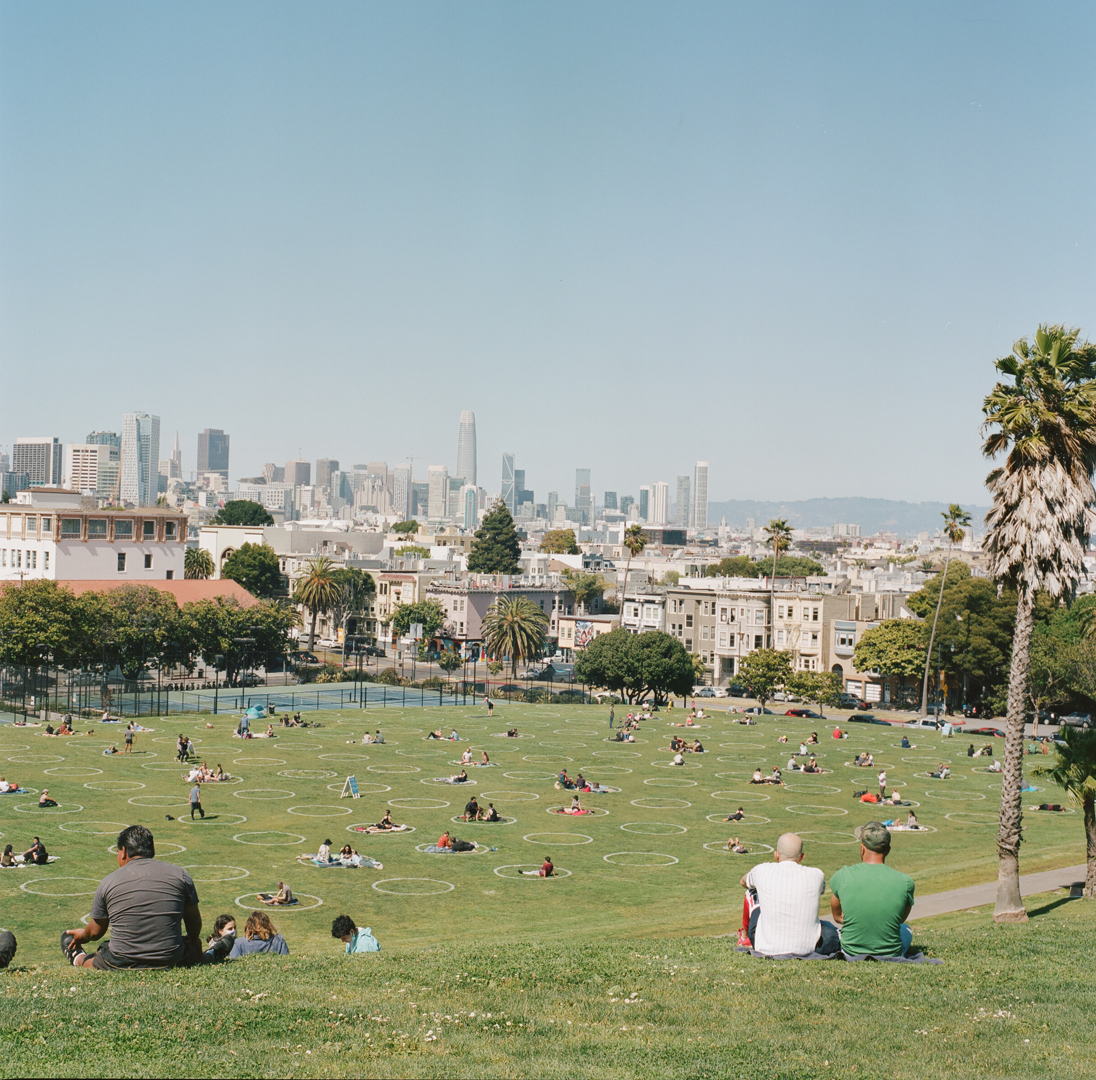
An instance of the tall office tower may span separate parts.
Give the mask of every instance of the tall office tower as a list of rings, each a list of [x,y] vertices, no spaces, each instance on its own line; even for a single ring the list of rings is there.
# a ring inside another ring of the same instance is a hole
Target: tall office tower
[[[311,485],[311,464],[307,461],[293,460],[295,461],[287,461],[284,470],[284,481],[294,487]]]
[[[679,527],[688,528],[690,524],[690,476],[677,476],[676,506],[675,511],[675,522]]]
[[[316,487],[331,487],[331,476],[333,472],[338,472],[340,468],[338,459],[318,459],[316,463]]]
[[[576,516],[579,521],[585,524],[591,524],[593,520],[593,501],[590,486],[590,469],[577,468],[576,473],[576,489],[575,500]]]
[[[626,515],[635,502],[634,498],[629,495],[620,496],[619,505],[620,512]]]
[[[666,524],[668,519],[668,492],[669,488],[667,482],[655,482],[651,487],[651,496],[650,507],[652,524]]]
[[[458,435],[455,476],[468,484],[475,486],[477,482],[477,447],[475,417],[474,412],[470,410],[464,410],[461,414]]]
[[[143,412],[124,413],[121,446],[120,475],[120,496],[122,500],[140,506],[153,505],[158,497],[158,474],[160,418]]]
[[[267,484],[285,482],[285,468],[277,466],[273,463],[265,463],[262,472],[264,479]]]
[[[428,508],[430,484],[426,482],[411,482],[411,501],[412,517],[427,517]]]
[[[11,471],[17,474],[27,473],[30,487],[60,487],[62,480],[63,455],[61,442],[56,438],[42,437],[40,438],[16,438],[12,450],[12,466]]]
[[[198,435],[196,474],[200,477],[208,473],[220,473],[227,482],[229,471],[229,446],[230,438],[222,429],[206,429]]]
[[[708,526],[707,516],[708,504],[708,483],[709,463],[705,461],[697,461],[694,466],[692,524],[694,529],[704,531]]]
[[[514,461],[514,453],[503,453],[502,458],[501,499],[513,517],[516,511],[516,491]]]
[[[549,490],[547,498],[547,506],[546,513],[548,522],[554,521],[555,517],[556,509],[559,504],[559,499],[558,492]]]
[[[410,465],[396,465],[392,471],[392,512],[400,516],[401,520],[408,520],[412,517],[411,496],[412,485],[411,480],[412,473]]]
[[[614,491],[606,491],[604,494],[604,500],[603,505],[605,510],[612,510],[614,511],[618,509],[617,493]]]
[[[94,496],[98,493],[100,460],[109,461],[110,446],[95,444],[71,444],[65,444],[65,454],[63,475],[65,486],[81,493]]]
[[[514,469],[515,500],[517,498],[519,493],[525,489],[525,469]]]
[[[10,472],[10,455],[6,452],[0,451],[0,473]]]
[[[639,503],[638,514],[639,520],[646,522],[652,520],[650,516],[651,506],[651,486],[641,486],[639,490]]]
[[[182,460],[179,433],[177,430],[172,454],[169,459],[166,459],[165,468],[161,468],[161,472],[169,479],[182,479]]]
[[[448,505],[449,485],[448,470],[446,466],[429,466],[428,471],[429,494],[427,514],[428,519],[440,521],[448,517]]]
[[[476,529],[478,517],[478,490],[474,485],[464,484],[461,489],[460,499],[463,510],[462,526],[467,532]]]
[[[85,440],[85,444],[107,445],[117,452],[113,459],[117,460],[120,455],[121,443],[121,438],[117,433],[106,431],[96,431],[89,434]]]

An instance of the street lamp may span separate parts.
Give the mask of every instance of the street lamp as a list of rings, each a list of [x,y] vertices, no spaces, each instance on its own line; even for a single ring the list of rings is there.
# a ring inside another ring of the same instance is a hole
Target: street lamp
[[[224,659],[223,654],[216,654],[214,657],[214,676],[215,688],[214,715],[217,715],[218,711],[219,674],[218,665]]]

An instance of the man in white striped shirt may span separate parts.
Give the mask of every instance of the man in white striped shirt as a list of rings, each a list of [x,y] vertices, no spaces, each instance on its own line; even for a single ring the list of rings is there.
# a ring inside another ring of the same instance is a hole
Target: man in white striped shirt
[[[749,923],[749,936],[755,951],[767,956],[805,956],[815,952],[832,953],[841,948],[838,932],[832,924],[821,922],[819,916],[820,899],[827,886],[821,869],[801,865],[804,856],[802,839],[794,833],[785,833],[778,838],[773,862],[757,865],[740,880],[743,887],[756,893],[757,902]]]

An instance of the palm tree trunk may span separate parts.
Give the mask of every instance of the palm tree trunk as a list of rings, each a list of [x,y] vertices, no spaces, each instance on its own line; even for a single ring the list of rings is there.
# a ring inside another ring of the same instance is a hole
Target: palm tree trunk
[[[767,648],[775,648],[775,587],[776,569],[778,552],[777,545],[774,543],[773,568],[771,582],[770,595],[769,630]]]
[[[1029,662],[1029,648],[1032,629],[1033,600],[1029,590],[1021,586],[1019,593],[1007,699],[1007,710],[998,842],[999,868],[998,888],[994,916],[995,922],[1018,922],[1028,920],[1020,894],[1019,873],[1019,853],[1022,819],[1021,790],[1022,784],[1025,687]]]
[[[1096,899],[1096,798],[1087,794],[1083,799],[1083,810],[1086,835],[1086,852],[1087,866],[1086,881],[1082,896],[1088,899]]]
[[[630,564],[632,556],[629,549],[629,555],[626,564],[626,571],[624,581],[621,588],[621,593],[619,606],[618,629],[622,627],[623,613],[627,582],[630,569]]]
[[[317,608],[312,608],[308,649],[311,652],[314,648],[315,632],[318,610]]]
[[[926,659],[923,683],[922,706],[921,713],[925,717],[928,713],[927,697],[931,660],[931,654],[934,642],[938,619],[942,604],[942,600],[952,548],[952,544],[949,538],[949,546],[941,581],[941,585],[934,617]]]

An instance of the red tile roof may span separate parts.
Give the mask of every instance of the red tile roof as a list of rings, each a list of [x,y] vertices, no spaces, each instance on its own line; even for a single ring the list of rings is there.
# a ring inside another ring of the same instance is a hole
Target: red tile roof
[[[174,596],[179,605],[194,601],[223,597],[236,599],[242,607],[247,608],[257,605],[260,601],[235,581],[228,579],[158,579],[138,581],[113,579],[99,580],[74,580],[58,581],[60,585],[69,588],[77,595],[87,592],[108,592],[127,585],[148,585]]]

